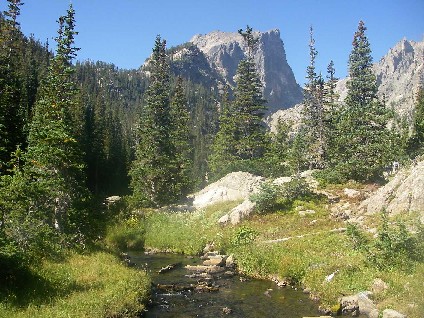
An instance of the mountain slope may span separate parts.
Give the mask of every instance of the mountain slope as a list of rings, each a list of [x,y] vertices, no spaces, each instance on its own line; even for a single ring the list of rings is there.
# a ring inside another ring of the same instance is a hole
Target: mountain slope
[[[254,56],[255,61],[257,65],[259,75],[264,87],[264,97],[268,101],[269,113],[275,112],[276,110],[284,108],[289,108],[300,102],[303,97],[301,87],[297,84],[292,70],[287,62],[283,43],[281,39],[279,30],[273,30],[265,32],[255,32],[255,36],[259,37],[259,44]],[[227,84],[234,88],[235,82],[235,77],[238,64],[246,55],[247,48],[244,43],[241,35],[235,32],[227,32],[216,31],[203,35],[196,35],[189,41],[200,49],[205,55],[211,67],[219,73]]]
[[[378,94],[380,98],[386,102],[386,106],[391,108],[401,117],[406,119],[409,124],[412,124],[412,120],[415,107],[415,97],[419,88],[424,86],[424,41],[418,42],[402,39],[392,48],[373,66],[378,85]],[[280,118],[298,123],[301,117],[300,112],[303,107],[300,103],[296,108],[289,110],[280,110],[271,115],[268,124],[274,130],[279,117]],[[339,100],[343,101],[347,93],[346,84],[349,78],[345,78],[338,81],[336,89],[339,95]]]

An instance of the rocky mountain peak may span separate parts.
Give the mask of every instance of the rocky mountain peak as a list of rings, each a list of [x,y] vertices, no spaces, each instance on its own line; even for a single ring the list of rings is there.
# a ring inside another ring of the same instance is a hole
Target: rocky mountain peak
[[[386,102],[386,106],[392,109],[403,118],[405,118],[410,124],[412,123],[413,113],[415,106],[415,98],[418,91],[419,87],[424,85],[424,41],[418,42],[408,40],[404,38],[400,41],[383,56],[378,62],[373,65],[374,73],[377,79],[379,97]],[[337,85],[337,89],[341,100],[345,99],[347,92],[346,84],[349,78],[346,78],[339,81]]]
[[[378,87],[378,94],[381,100],[385,100],[386,106],[394,110],[400,117],[406,119],[411,126],[415,107],[415,98],[419,88],[424,86],[424,40],[420,42],[411,41],[404,38],[400,41],[383,56],[378,62],[373,65],[374,74],[376,75]],[[279,118],[294,123],[294,127],[299,124],[301,117],[301,111],[303,106],[301,104],[289,110],[280,110],[274,113],[268,119],[268,124],[274,132]],[[349,78],[345,78],[338,81],[336,89],[340,101],[344,100],[347,94],[347,89],[346,84]]]
[[[254,56],[260,78],[263,84],[264,89],[263,93],[265,98],[268,102],[269,112],[271,113],[279,109],[291,107],[302,100],[302,89],[296,82],[293,72],[287,62],[284,46],[283,42],[280,37],[280,31],[277,29],[264,32],[255,31],[253,34],[259,38],[259,44]],[[189,41],[200,49],[206,56],[212,68],[218,72],[231,87],[235,87],[235,80],[234,80],[239,62],[246,57],[247,52],[247,48],[244,43],[243,38],[238,32],[230,32],[214,31],[204,35],[196,35]]]
[[[410,120],[414,109],[414,99],[419,87],[423,85],[424,81],[424,41],[419,42],[409,41],[404,38],[393,47],[388,52],[379,62],[374,65],[374,70],[377,77],[379,88],[379,96],[385,96],[387,106],[393,108],[402,116]]]

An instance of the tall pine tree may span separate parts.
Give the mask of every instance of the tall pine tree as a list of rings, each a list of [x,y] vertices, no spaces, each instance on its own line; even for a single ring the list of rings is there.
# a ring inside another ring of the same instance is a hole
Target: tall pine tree
[[[8,10],[4,12],[4,17],[0,16],[0,175],[5,173],[5,165],[11,157],[11,153],[15,150],[16,146],[23,143],[25,139],[23,132],[24,120],[24,113],[21,107],[22,91],[22,79],[19,73],[22,61],[23,38],[20,29],[18,18],[20,14],[20,7],[22,4],[20,0],[8,0]]]
[[[416,103],[414,115],[414,121],[413,132],[408,143],[408,150],[409,156],[413,158],[424,153],[424,88],[421,87],[418,91],[416,98]]]
[[[178,77],[171,102],[171,106],[170,113],[172,121],[171,122],[171,137],[175,152],[175,166],[176,170],[175,181],[175,195],[182,198],[192,190],[193,170],[193,155],[192,136],[190,126],[190,114],[188,108],[188,104],[184,89],[182,77]]]
[[[132,164],[130,172],[131,182],[131,187],[133,191],[133,201],[136,206],[159,206],[171,203],[178,199],[179,192],[176,188],[176,184],[175,180],[177,168],[175,166],[175,151],[171,133],[170,94],[170,82],[169,65],[166,53],[166,41],[157,36],[150,63],[150,82],[145,96],[146,101],[143,107],[138,130],[139,139],[136,150],[136,157]]]
[[[260,159],[262,159],[269,147],[269,140],[266,133],[266,129],[263,120],[267,108],[262,93],[262,85],[257,72],[254,57],[254,53],[257,47],[258,39],[254,36],[252,28],[248,26],[244,32],[241,28],[238,32],[243,37],[247,50],[247,54],[246,58],[240,61],[236,75],[236,86],[234,92],[235,100],[229,104],[229,108],[224,107],[221,111],[221,119],[219,131],[213,145],[214,152],[211,157],[211,171],[216,178],[228,172],[236,170],[242,170],[259,173],[257,166]]]
[[[360,20],[358,29],[355,33],[349,58],[349,79],[347,83],[348,92],[339,116],[337,126],[338,135],[336,157],[333,163],[341,175],[346,179],[367,180],[380,175],[385,165],[389,164],[393,158],[395,152],[394,135],[387,127],[389,114],[384,105],[377,99],[377,81],[372,69],[372,61],[370,44],[365,33],[366,29],[364,22]]]
[[[324,81],[321,75],[316,74],[315,60],[318,53],[315,47],[315,40],[313,36],[313,28],[310,26],[310,40],[309,44],[310,54],[310,64],[307,68],[307,81],[304,93],[304,99],[303,120],[306,145],[307,149],[305,149],[306,156],[310,168],[322,168],[324,165],[325,153],[327,144],[326,140],[325,129],[324,91]]]
[[[85,222],[81,205],[87,198],[87,191],[85,187],[85,174],[81,146],[74,133],[74,125],[73,112],[76,108],[78,92],[72,76],[74,72],[72,65],[72,61],[79,49],[74,47],[75,27],[75,12],[71,4],[66,15],[60,17],[58,21],[59,25],[58,35],[55,40],[57,44],[56,54],[52,61],[46,78],[40,89],[39,97],[36,103],[28,139],[28,149],[25,159],[24,173],[33,183],[34,188],[39,191],[31,200],[32,208],[39,210],[45,221],[61,233],[78,233]],[[82,122],[83,118],[78,119]]]

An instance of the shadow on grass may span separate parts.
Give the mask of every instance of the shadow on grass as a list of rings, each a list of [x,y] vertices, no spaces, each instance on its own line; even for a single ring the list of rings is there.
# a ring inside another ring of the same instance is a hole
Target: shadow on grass
[[[76,291],[80,291],[86,289],[71,280],[66,281],[55,278],[49,279],[35,272],[27,266],[19,264],[20,261],[0,258],[0,301],[12,307],[20,308],[24,308],[30,305],[40,305],[47,304],[56,298],[62,297]]]

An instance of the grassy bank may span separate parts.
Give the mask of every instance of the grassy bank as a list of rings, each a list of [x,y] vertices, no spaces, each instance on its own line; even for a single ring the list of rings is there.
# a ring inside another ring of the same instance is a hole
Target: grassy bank
[[[370,290],[375,279],[382,279],[389,288],[374,293],[374,298],[380,310],[387,308],[393,308],[411,317],[421,317],[424,310],[424,288],[422,282],[424,271],[424,263],[417,261],[411,261],[406,269],[402,267],[379,268],[372,265],[363,251],[356,249],[350,237],[344,232],[331,230],[347,227],[345,223],[330,218],[326,203],[318,199],[311,202],[295,201],[286,209],[269,214],[257,215],[238,226],[221,227],[217,222],[218,218],[235,206],[238,202],[226,203],[207,208],[203,211],[191,213],[151,212],[145,214],[144,226],[146,247],[189,254],[200,254],[206,243],[212,243],[224,253],[235,255],[240,271],[255,277],[285,279],[311,290],[311,297],[315,298],[326,308],[335,308],[341,295],[350,295],[361,291]],[[301,205],[305,209],[315,210],[315,214],[300,216],[297,211]],[[327,281],[326,277],[335,272],[333,279]],[[277,242],[267,241],[286,238]]]
[[[143,302],[147,297],[150,285],[147,275],[143,272],[126,267],[122,262],[112,255],[104,252],[95,252],[85,255],[71,254],[59,262],[45,261],[22,274],[13,288],[3,292],[5,296],[0,303],[0,317],[44,317],[133,317],[144,308]]]

